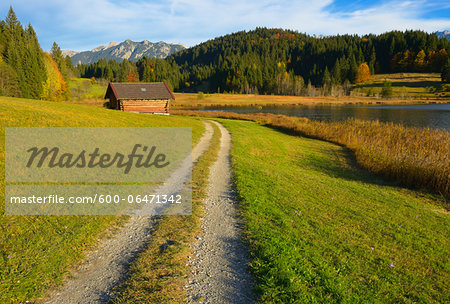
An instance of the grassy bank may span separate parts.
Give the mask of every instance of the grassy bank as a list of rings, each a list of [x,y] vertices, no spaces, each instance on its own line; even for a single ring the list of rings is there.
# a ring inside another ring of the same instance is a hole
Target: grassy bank
[[[110,302],[113,303],[185,303],[186,296],[184,286],[190,272],[188,256],[192,254],[189,244],[194,241],[194,237],[201,232],[200,219],[203,214],[203,204],[202,200],[206,195],[206,190],[209,173],[209,168],[215,160],[220,146],[220,132],[217,126],[213,125],[215,131],[209,148],[199,159],[193,169],[192,215],[186,216],[165,216],[160,218],[157,225],[152,233],[152,239],[148,246],[130,266],[131,274],[127,281],[121,286],[119,296]]]
[[[88,78],[71,78],[68,83],[71,93],[72,99],[76,100],[91,99],[102,99],[104,98],[108,82],[104,80],[97,82],[97,80],[92,80]]]
[[[408,127],[391,123],[384,123],[373,121],[351,120],[336,122],[330,122],[312,121],[308,119],[271,114],[240,114],[225,112],[179,111],[174,112],[180,114],[252,120],[268,125],[288,130],[311,137],[322,139],[340,144],[349,148],[355,153],[358,163],[365,168],[375,173],[382,175],[409,187],[422,188],[450,197],[450,131],[433,129],[424,129]],[[448,201],[445,205],[449,208]]]
[[[242,215],[246,223],[247,237],[251,247],[252,259],[251,268],[258,280],[258,288],[261,303],[444,303],[450,301],[449,294],[449,223],[448,212],[441,208],[434,198],[412,191],[391,186],[381,179],[366,171],[357,168],[348,150],[332,143],[287,134],[249,121],[220,120],[231,131],[233,141],[232,162]]]
[[[437,98],[431,97],[419,98],[398,98],[384,99],[364,96],[352,97],[347,96],[343,97],[317,97],[295,96],[267,95],[224,94],[183,93],[175,93],[176,98],[171,104],[172,108],[176,109],[195,108],[213,106],[277,106],[300,105],[308,106],[321,105],[358,105],[381,104],[391,105],[406,104],[449,103],[449,98]]]
[[[392,86],[392,94],[394,98],[404,99],[413,98],[447,98],[447,101],[450,96],[450,84],[443,84],[441,80],[441,75],[437,73],[395,73],[393,74],[381,74],[373,75],[368,82],[353,87],[354,92],[358,92],[364,96],[368,96],[381,95],[381,91],[385,81],[391,82]]]
[[[43,295],[43,291],[60,283],[69,266],[82,258],[84,250],[96,242],[97,238],[106,231],[109,227],[120,224],[124,217],[107,216],[12,216],[3,214],[4,207],[2,203],[0,213],[0,303],[23,303],[27,300],[35,299]],[[4,203],[5,173],[4,155],[5,151],[5,127],[160,127],[192,127],[194,142],[198,141],[204,129],[203,124],[195,119],[171,116],[156,116],[128,113],[98,108],[32,100],[0,97],[0,201]]]

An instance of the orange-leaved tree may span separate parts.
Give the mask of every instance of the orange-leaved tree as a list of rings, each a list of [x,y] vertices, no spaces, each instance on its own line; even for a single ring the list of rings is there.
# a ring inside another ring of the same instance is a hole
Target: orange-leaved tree
[[[126,82],[139,82],[139,78],[138,77],[135,73],[129,72],[126,77]]]
[[[59,70],[56,63],[48,53],[44,53],[44,62],[47,74],[47,78],[43,85],[43,92],[41,96],[43,99],[50,100],[66,100],[70,98],[70,92],[66,85],[62,75]]]
[[[427,64],[426,59],[426,53],[423,51],[425,50],[421,50],[416,56],[414,63],[416,71],[423,71],[426,67]]]
[[[370,79],[371,73],[370,75],[370,70],[368,65],[365,61],[364,63],[360,64],[358,68],[357,68],[355,80],[356,83],[362,83]]]

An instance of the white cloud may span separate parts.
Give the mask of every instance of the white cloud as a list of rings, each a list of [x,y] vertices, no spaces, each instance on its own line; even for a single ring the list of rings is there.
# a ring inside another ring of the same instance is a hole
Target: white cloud
[[[44,48],[49,48],[53,40],[57,41],[63,48],[88,49],[113,40],[120,41],[124,39],[181,42],[190,46],[217,36],[240,30],[249,30],[259,26],[286,28],[308,33],[331,34],[354,34],[379,33],[391,30],[420,29],[430,32],[450,28],[450,18],[426,19],[420,17],[424,11],[450,7],[449,3],[445,1],[412,0],[383,2],[377,6],[346,13],[331,13],[325,9],[334,1],[330,0],[302,0],[293,1],[283,0],[156,0],[152,1],[134,0],[78,0],[74,1],[42,0],[16,0],[11,3],[19,17],[25,15],[36,29]],[[0,9],[7,8],[6,4],[0,5]]]

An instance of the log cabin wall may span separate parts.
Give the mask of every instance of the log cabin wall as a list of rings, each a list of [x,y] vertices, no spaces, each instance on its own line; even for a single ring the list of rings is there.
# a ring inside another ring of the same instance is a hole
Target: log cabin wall
[[[129,112],[154,113],[169,114],[169,100],[129,100],[125,99],[120,101],[120,108],[118,109]]]

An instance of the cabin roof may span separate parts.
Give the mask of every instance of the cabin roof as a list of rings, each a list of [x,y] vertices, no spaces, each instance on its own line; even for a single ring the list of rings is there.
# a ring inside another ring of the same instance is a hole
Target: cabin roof
[[[110,98],[111,94],[113,94],[117,100],[127,99],[144,100],[155,100],[176,99],[165,82],[143,83],[116,83],[110,82],[105,95],[105,99]]]

